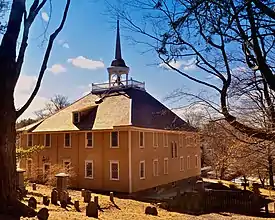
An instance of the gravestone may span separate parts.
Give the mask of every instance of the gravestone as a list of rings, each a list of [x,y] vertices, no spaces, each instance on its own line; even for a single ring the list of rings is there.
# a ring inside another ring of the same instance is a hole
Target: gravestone
[[[98,207],[99,203],[98,200],[98,196],[94,196],[94,201]]]
[[[74,204],[74,206],[76,210],[76,211],[80,212],[81,210],[80,211],[79,201],[77,199]]]
[[[58,194],[57,190],[53,189],[51,193],[51,204],[57,205],[58,199]]]
[[[28,201],[28,206],[34,209],[38,208],[37,207],[37,201],[34,197],[30,197],[30,199]]]
[[[36,183],[33,183],[32,186],[32,190],[35,191],[36,191]]]
[[[67,198],[67,204],[71,204],[72,206],[73,202],[72,204],[72,199],[69,195]]]
[[[49,205],[50,201],[48,197],[49,196],[43,196],[43,204],[47,206]]]
[[[90,201],[86,208],[86,216],[89,217],[98,218],[98,208],[96,203],[91,201],[91,203]]]
[[[145,214],[150,215],[157,216],[158,215],[158,211],[157,211],[156,207],[151,206],[147,206],[145,210]]]
[[[49,216],[49,212],[47,208],[42,208],[42,210],[41,208],[37,214],[37,218],[40,220],[47,220]]]
[[[67,204],[68,198],[69,196],[67,195],[69,195],[67,191],[62,191],[60,197],[60,202],[65,201]]]
[[[89,203],[91,200],[91,192],[88,190],[87,189],[84,195],[84,201],[85,203]]]
[[[110,200],[113,204],[114,202],[114,196],[113,192],[110,192]]]
[[[62,208],[66,208],[67,206],[67,201],[65,200],[64,200],[60,201],[60,203]]]
[[[81,192],[82,197],[84,197],[84,196],[86,192],[86,190],[84,189],[82,189]]]
[[[65,173],[60,173],[55,176],[57,178],[56,181],[56,188],[58,192],[58,200],[61,201],[61,198],[60,198],[63,191],[67,191],[68,179],[69,175]]]
[[[27,194],[27,190],[25,189],[24,178],[24,174],[25,170],[20,168],[17,168],[16,171],[16,188],[19,189],[22,195],[23,196]]]

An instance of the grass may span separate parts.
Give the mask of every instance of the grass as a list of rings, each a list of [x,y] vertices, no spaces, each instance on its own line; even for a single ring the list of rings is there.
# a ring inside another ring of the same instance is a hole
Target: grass
[[[98,194],[92,194],[92,198],[95,195],[99,197],[99,204],[103,211],[99,211],[99,219],[114,220],[112,219],[121,220],[125,219],[136,220],[165,219],[174,219],[178,220],[189,219],[230,219],[258,219],[260,218],[249,217],[240,215],[232,214],[207,214],[199,216],[195,216],[179,213],[173,212],[169,212],[165,210],[158,208],[158,217],[146,215],[144,213],[145,207],[151,204],[133,200],[129,199],[120,199],[115,197],[115,201],[116,205],[120,208],[120,210],[115,207],[109,200],[109,196]],[[72,198],[72,201],[79,200],[81,212],[77,212],[72,205],[66,210],[58,206],[50,204],[47,208],[48,208],[50,213],[49,220],[79,220],[92,219],[85,216],[85,209],[86,205],[83,201],[83,199],[81,196],[81,191],[69,190],[69,193]],[[46,195],[50,197],[51,192],[51,188],[43,185],[37,185],[37,190],[33,191],[31,187],[27,186],[29,193],[23,202],[27,204],[28,199],[32,196],[36,198],[38,202],[37,211],[43,207],[42,200],[42,196]]]

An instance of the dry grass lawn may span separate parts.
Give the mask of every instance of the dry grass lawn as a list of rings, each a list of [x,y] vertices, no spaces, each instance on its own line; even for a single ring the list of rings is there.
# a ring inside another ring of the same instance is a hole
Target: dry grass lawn
[[[195,216],[179,213],[173,212],[169,212],[165,210],[158,208],[158,217],[145,215],[144,212],[146,206],[151,205],[148,203],[146,203],[129,199],[123,199],[115,198],[115,203],[121,210],[117,209],[109,200],[108,196],[97,194],[92,194],[92,196],[96,195],[99,197],[99,201],[100,207],[104,208],[104,212],[99,211],[99,219],[113,220],[114,219],[118,220],[131,219],[131,220],[156,219],[160,220],[161,219],[165,220],[172,219],[178,220],[187,219],[205,219],[209,220],[222,219],[260,219],[260,218],[244,216],[240,215],[232,214],[208,214],[199,216]],[[66,210],[60,207],[51,204],[47,207],[50,212],[49,220],[79,220],[92,219],[85,216],[85,207],[86,205],[83,201],[80,191],[69,190],[69,193],[72,198],[72,201],[79,200],[80,204],[81,212],[78,212],[75,210],[73,205]],[[39,204],[38,205],[37,211],[43,207],[42,200],[42,195],[46,195],[50,197],[51,192],[51,188],[41,185],[37,185],[37,190],[34,192],[30,186],[27,187],[29,193],[24,201],[27,205],[28,197],[34,196],[37,200]],[[26,217],[21,219],[27,219]]]

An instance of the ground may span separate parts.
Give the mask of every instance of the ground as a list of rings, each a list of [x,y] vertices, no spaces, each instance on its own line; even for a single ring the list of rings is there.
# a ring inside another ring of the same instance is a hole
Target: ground
[[[120,209],[116,208],[109,200],[109,197],[105,195],[95,194],[92,193],[92,197],[96,195],[99,197],[99,202],[100,206],[104,209],[105,212],[99,211],[99,219],[113,220],[114,219],[120,220],[127,219],[137,220],[144,219],[156,219],[160,220],[161,219],[165,220],[170,219],[176,219],[180,220],[185,219],[193,219],[197,220],[202,219],[212,220],[219,219],[260,219],[262,218],[251,217],[240,215],[227,213],[217,214],[208,214],[197,216],[190,215],[179,213],[173,212],[169,212],[165,210],[158,208],[159,217],[145,215],[144,212],[146,206],[151,205],[148,203],[146,203],[129,199],[125,199],[115,198],[115,203]],[[47,207],[50,212],[49,220],[79,220],[92,219],[85,216],[85,208],[86,204],[83,202],[83,198],[81,196],[81,191],[69,190],[69,193],[72,198],[72,201],[79,200],[80,204],[81,212],[76,212],[73,206],[72,206],[66,210],[60,207],[51,204]],[[42,202],[42,196],[46,195],[50,197],[51,192],[51,188],[43,185],[37,185],[37,190],[33,191],[31,187],[27,186],[29,193],[24,201],[27,205],[28,198],[33,196],[37,199],[38,203],[37,211],[43,207]],[[21,218],[24,219],[37,219],[35,218]]]

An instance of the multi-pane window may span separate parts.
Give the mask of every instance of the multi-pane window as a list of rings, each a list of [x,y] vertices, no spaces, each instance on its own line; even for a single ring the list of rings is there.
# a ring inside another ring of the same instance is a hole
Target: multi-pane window
[[[183,147],[183,136],[184,135],[180,134],[179,139],[179,144],[180,148]]]
[[[45,147],[50,147],[51,145],[51,135],[49,134],[45,134]]]
[[[153,135],[153,146],[156,147],[158,146],[158,133],[154,132]]]
[[[190,169],[191,167],[191,165],[190,156],[187,156],[187,169]]]
[[[86,160],[85,163],[85,178],[88,178],[93,179],[94,174],[93,171],[93,161],[91,160]]]
[[[73,115],[73,123],[79,123],[80,121],[80,113],[78,112],[74,112]]]
[[[168,147],[168,134],[166,133],[163,134],[163,139],[164,147]]]
[[[111,133],[111,147],[118,147],[119,145],[118,140],[119,136],[118,138],[118,132],[116,131],[112,132]]]
[[[145,161],[140,161],[139,169],[140,179],[145,179]]]
[[[65,170],[69,170],[71,165],[71,160],[69,159],[64,159],[63,162],[63,167]]]
[[[91,132],[87,132],[86,135],[86,147],[88,148],[92,148],[93,146],[93,133]]]
[[[144,132],[139,132],[139,144],[140,148],[144,148]]]
[[[178,155],[178,151],[177,142],[174,142],[174,156],[176,159]]]
[[[158,176],[159,174],[158,163],[158,159],[154,159],[156,160],[153,160],[153,176]]]
[[[171,142],[171,158],[174,158],[174,142]]]
[[[184,171],[184,158],[182,155],[180,158],[180,171]]]
[[[65,133],[64,137],[65,147],[71,147],[71,137],[70,133]]]
[[[119,180],[119,162],[117,161],[110,161],[110,180]]]
[[[27,144],[29,147],[33,146],[33,135],[32,134],[28,134],[27,137]]]
[[[195,168],[198,168],[199,163],[198,156],[199,155],[195,155]]]
[[[164,158],[164,174],[168,174],[168,158]]]

